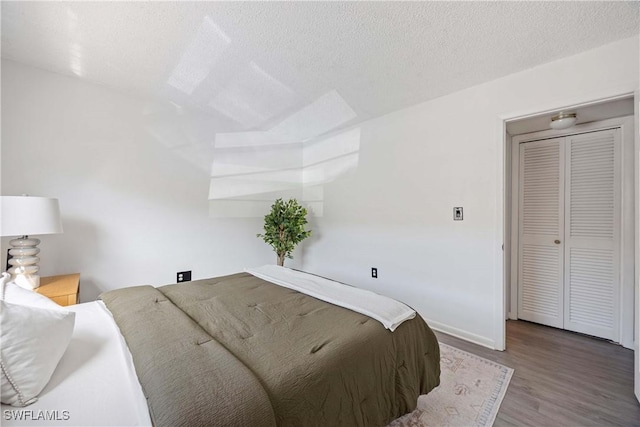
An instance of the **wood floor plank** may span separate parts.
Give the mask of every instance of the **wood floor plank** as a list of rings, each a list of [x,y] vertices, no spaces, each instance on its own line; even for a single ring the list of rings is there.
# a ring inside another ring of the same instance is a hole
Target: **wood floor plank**
[[[509,320],[507,324],[507,348],[505,352],[494,351],[436,331],[437,338],[442,342],[513,368],[515,371],[495,422],[495,427],[528,426],[534,427],[547,426],[609,426],[640,427],[640,403],[636,400],[633,390],[633,351],[600,339],[528,322]]]

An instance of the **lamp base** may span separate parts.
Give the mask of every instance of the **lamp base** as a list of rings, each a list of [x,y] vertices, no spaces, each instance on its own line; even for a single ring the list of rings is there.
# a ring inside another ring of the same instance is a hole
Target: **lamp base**
[[[40,243],[39,239],[22,236],[23,237],[11,240],[10,244],[14,247],[9,250],[9,254],[13,257],[7,263],[12,266],[6,271],[14,277],[14,281],[21,287],[32,290],[39,287],[40,278],[37,274],[39,270],[38,263],[40,259],[37,255],[41,250],[36,246]]]
[[[16,274],[13,278],[14,283],[23,288],[29,290],[33,290],[37,289],[40,285],[40,276],[38,275]]]

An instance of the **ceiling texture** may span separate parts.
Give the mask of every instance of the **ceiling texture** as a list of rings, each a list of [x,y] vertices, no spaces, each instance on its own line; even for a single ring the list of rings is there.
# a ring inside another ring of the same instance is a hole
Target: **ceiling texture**
[[[273,131],[273,138],[285,131],[299,140],[319,136],[324,130],[345,127],[497,78],[638,34],[640,27],[640,2],[215,2],[2,2],[2,57],[160,101],[169,101],[179,108],[194,109],[208,114],[219,132]],[[319,122],[313,131],[301,130],[301,123]]]

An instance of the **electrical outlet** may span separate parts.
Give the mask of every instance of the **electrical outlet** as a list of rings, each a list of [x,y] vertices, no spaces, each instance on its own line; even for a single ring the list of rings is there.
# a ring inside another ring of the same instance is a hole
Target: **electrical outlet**
[[[371,271],[371,277],[373,278],[377,278],[378,276],[377,268],[372,268]]]
[[[178,272],[177,275],[177,281],[178,283],[182,282],[191,281],[191,271],[185,271],[181,272]]]

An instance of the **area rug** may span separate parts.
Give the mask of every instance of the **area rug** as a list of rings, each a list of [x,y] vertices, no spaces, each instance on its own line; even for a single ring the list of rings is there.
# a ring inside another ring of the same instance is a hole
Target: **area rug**
[[[494,362],[445,344],[440,343],[441,357],[441,384],[428,394],[419,397],[416,410],[392,422],[388,427],[410,427],[445,426],[459,427],[482,426],[491,426],[495,420],[498,410],[505,394],[514,370]]]

